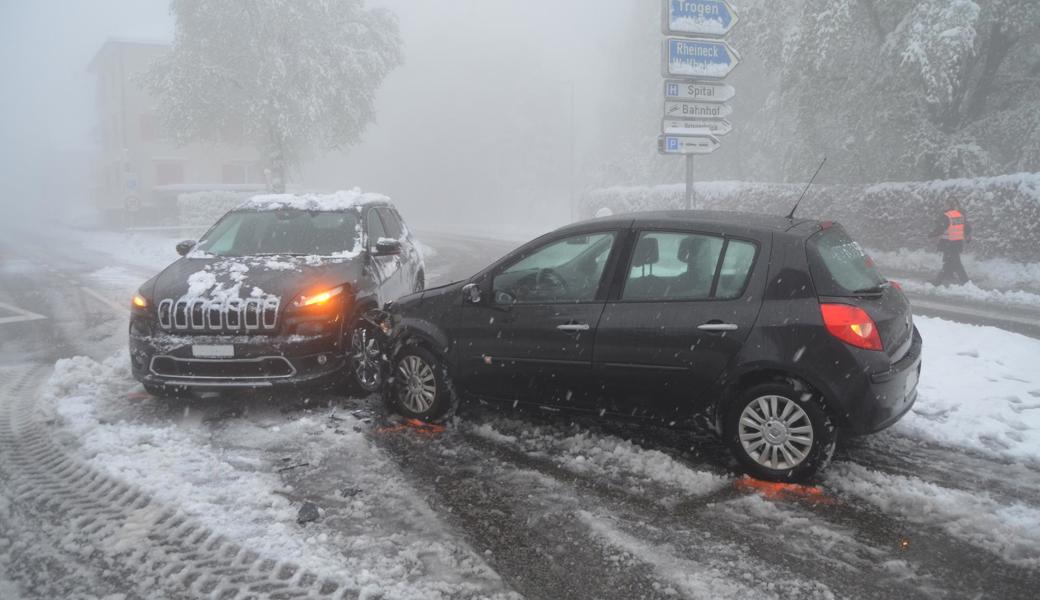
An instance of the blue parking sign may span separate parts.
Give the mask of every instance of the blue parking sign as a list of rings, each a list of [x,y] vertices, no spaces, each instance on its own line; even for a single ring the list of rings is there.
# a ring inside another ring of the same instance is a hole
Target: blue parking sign
[[[667,151],[676,151],[680,150],[680,139],[673,137],[666,137],[666,147]]]

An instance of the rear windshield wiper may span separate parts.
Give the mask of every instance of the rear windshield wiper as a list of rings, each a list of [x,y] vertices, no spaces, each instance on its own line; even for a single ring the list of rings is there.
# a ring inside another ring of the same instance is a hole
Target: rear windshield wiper
[[[887,281],[885,284],[881,284],[873,287],[868,288],[864,288],[852,291],[851,294],[857,296],[879,296],[884,294],[885,287],[887,287]]]

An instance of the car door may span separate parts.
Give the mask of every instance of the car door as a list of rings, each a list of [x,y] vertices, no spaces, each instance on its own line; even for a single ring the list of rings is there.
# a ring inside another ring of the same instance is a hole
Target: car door
[[[690,416],[710,400],[711,387],[747,338],[760,310],[768,263],[763,257],[769,247],[768,238],[736,237],[722,233],[671,230],[662,228],[637,231],[626,274],[612,292],[613,299],[606,304],[598,329],[593,358],[596,370],[605,382],[600,402],[601,410],[620,414],[661,418],[669,421]]]
[[[397,256],[377,256],[376,245],[380,239],[390,237],[376,207],[368,209],[365,215],[366,241],[366,248],[374,274],[379,286],[379,299],[381,304],[401,296],[400,263]]]
[[[567,235],[550,240],[503,261],[500,267],[485,275],[483,285],[485,297],[481,303],[465,305],[455,334],[460,368],[460,385],[471,395],[488,399],[561,408],[581,406],[590,393],[593,343],[606,298],[605,276],[616,262],[620,230],[611,230]]]
[[[378,209],[388,237],[398,240],[401,245],[401,253],[397,258],[396,262],[398,270],[396,274],[399,286],[398,293],[402,296],[413,292],[418,272],[417,268],[419,255],[418,250],[410,236],[406,235],[404,226],[397,213],[388,207]]]

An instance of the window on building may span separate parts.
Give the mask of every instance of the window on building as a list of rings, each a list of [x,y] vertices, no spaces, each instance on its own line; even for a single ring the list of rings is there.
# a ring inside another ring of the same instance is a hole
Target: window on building
[[[155,162],[156,170],[156,185],[160,186],[165,185],[180,184],[185,182],[185,165],[183,161],[177,160],[164,160]]]

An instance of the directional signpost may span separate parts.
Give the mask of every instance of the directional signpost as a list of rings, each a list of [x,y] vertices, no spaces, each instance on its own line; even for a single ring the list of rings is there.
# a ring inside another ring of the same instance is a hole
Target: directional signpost
[[[666,34],[683,35],[692,35],[727,36],[740,19],[728,2],[721,0],[666,0],[666,7],[663,13],[664,19],[663,29]]]
[[[724,79],[740,63],[740,57],[726,42],[702,39],[666,38],[664,45],[664,76],[669,77],[685,77],[703,79]]]
[[[721,145],[717,138],[705,132],[701,135],[665,135],[660,138],[659,147],[660,152],[664,154],[691,155],[703,155],[710,154],[717,150]]]
[[[735,98],[736,92],[735,87],[724,84],[677,80],[665,80],[665,99],[670,100],[705,102],[726,102]]]
[[[661,135],[658,140],[659,152],[664,155],[682,155],[686,157],[686,207],[692,209],[694,156],[710,154],[722,147],[718,137],[732,132],[733,126],[726,118],[732,114],[733,108],[728,102],[734,99],[737,90],[721,82],[741,63],[740,54],[724,40],[739,21],[739,17],[727,0],[663,0],[662,30],[665,35],[662,51],[662,72],[664,76],[664,116]]]
[[[664,118],[662,125],[662,130],[665,135],[685,135],[697,132],[705,131],[714,136],[724,136],[731,132],[733,128],[731,122],[725,119],[678,119]]]
[[[664,111],[665,117],[672,118],[697,118],[701,119],[706,118],[720,119],[730,116],[733,110],[731,106],[727,104],[714,104],[695,102],[682,102],[666,101]]]

